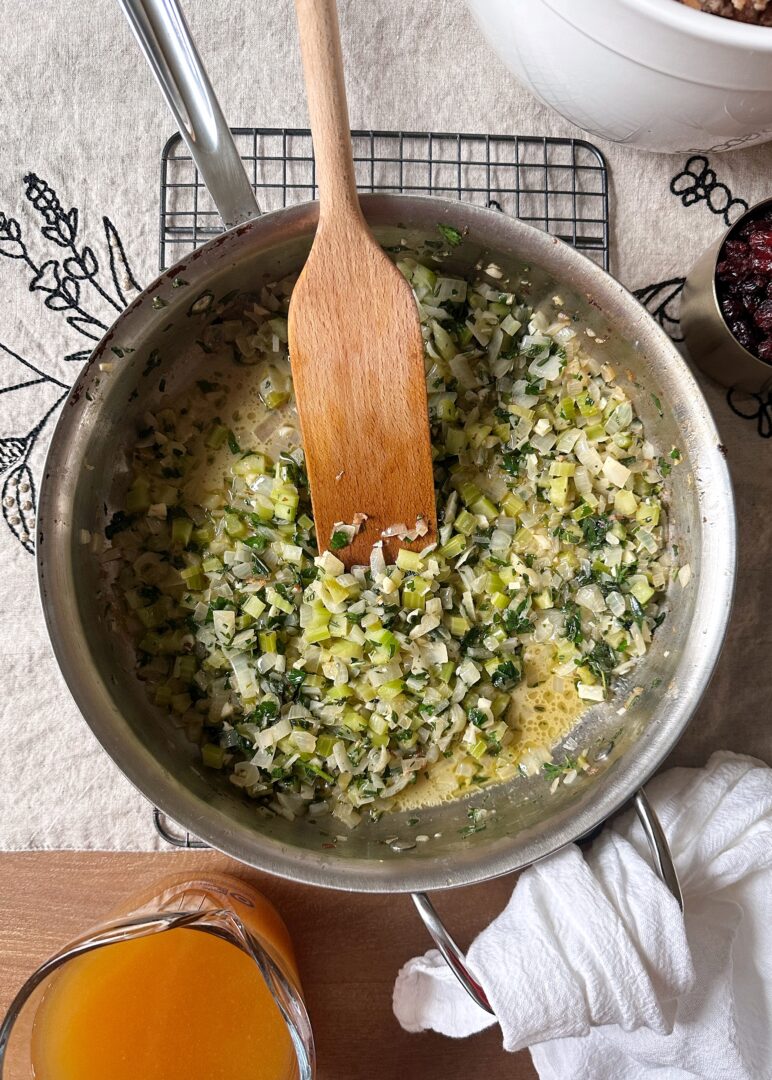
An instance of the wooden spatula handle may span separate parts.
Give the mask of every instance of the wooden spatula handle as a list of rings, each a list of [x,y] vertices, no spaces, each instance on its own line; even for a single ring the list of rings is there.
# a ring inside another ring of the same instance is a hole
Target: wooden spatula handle
[[[361,213],[357,196],[339,31],[336,0],[295,0],[300,41],[317,169],[320,205],[320,224],[333,213],[350,213],[359,217]]]

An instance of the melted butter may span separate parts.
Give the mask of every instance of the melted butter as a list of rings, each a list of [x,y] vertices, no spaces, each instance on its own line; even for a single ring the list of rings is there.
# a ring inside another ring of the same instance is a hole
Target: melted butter
[[[524,681],[514,690],[506,718],[513,737],[496,758],[482,759],[472,780],[456,775],[459,763],[472,760],[461,745],[447,758],[442,758],[393,800],[394,811],[412,811],[446,802],[490,784],[501,783],[514,777],[524,756],[550,750],[568,733],[587,707],[569,681],[556,679],[551,674],[552,646],[531,644],[523,653]],[[267,410],[259,395],[259,384],[266,371],[264,365],[233,370],[217,365],[207,377],[222,388],[206,395],[194,386],[178,404],[187,410],[183,437],[195,457],[184,492],[191,501],[203,505],[222,501],[232,479],[233,455],[227,444],[215,450],[205,448],[203,436],[195,436],[194,427],[203,425],[204,432],[216,416],[222,424],[230,428],[242,450],[264,452],[275,460],[281,451],[290,450],[300,444],[297,413],[292,401],[273,411]]]
[[[574,685],[554,678],[550,672],[551,646],[528,646],[524,653],[524,680],[513,692],[507,718],[513,737],[496,758],[482,760],[472,781],[458,776],[455,771],[460,763],[471,760],[461,745],[449,757],[440,759],[432,768],[429,775],[421,774],[417,781],[398,795],[394,803],[394,810],[414,811],[445,802],[492,784],[502,783],[516,775],[520,763],[526,755],[551,749],[570,731],[588,706],[579,697]]]
[[[189,390],[180,404],[186,409],[187,425],[183,431],[192,437],[185,440],[194,460],[184,491],[189,500],[204,506],[213,498],[221,501],[224,493],[230,487],[234,458],[227,442],[217,449],[206,448],[204,437],[196,437],[193,430],[197,425],[210,426],[216,416],[224,426],[229,427],[242,451],[263,452],[275,460],[281,452],[293,449],[300,444],[298,419],[293,400],[275,410],[268,410],[260,398],[259,385],[265,373],[265,364],[232,370],[216,365],[207,378],[220,386],[219,390],[204,395],[195,385]]]

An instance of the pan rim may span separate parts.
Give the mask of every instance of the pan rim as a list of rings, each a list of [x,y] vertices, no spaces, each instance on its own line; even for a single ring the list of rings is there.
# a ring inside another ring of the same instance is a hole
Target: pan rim
[[[228,253],[244,234],[269,234],[280,223],[290,235],[299,235],[315,225],[317,203],[306,203],[261,216],[214,239],[156,278],[117,319],[95,348],[64,405],[50,442],[43,473],[36,531],[38,583],[47,630],[58,665],[79,710],[100,743],[128,779],[153,805],[216,849],[257,869],[299,882],[355,892],[406,892],[435,890],[480,882],[520,869],[551,854],[596,827],[620,809],[659,766],[681,736],[706,689],[720,653],[731,611],[736,559],[736,532],[732,489],[717,430],[702,392],[674,345],[649,314],[622,285],[577,250],[523,222],[491,210],[434,197],[391,194],[362,196],[362,206],[368,220],[391,214],[395,203],[417,206],[437,220],[462,216],[471,229],[482,234],[499,232],[504,247],[516,252],[519,240],[527,255],[559,280],[592,299],[613,324],[625,323],[624,339],[631,340],[627,327],[635,326],[653,354],[675,366],[691,420],[700,427],[706,457],[699,462],[707,480],[697,485],[701,507],[709,486],[714,508],[701,527],[711,541],[710,608],[712,619],[697,667],[690,676],[691,696],[682,695],[666,724],[619,760],[606,790],[595,790],[567,822],[542,822],[539,836],[522,844],[515,838],[477,843],[466,852],[409,860],[344,860],[340,855],[289,846],[230,819],[226,813],[210,805],[167,772],[125,723],[122,730],[98,712],[95,692],[83,682],[84,646],[74,633],[68,603],[57,586],[57,563],[68,560],[68,539],[56,527],[55,464],[71,437],[77,410],[71,408],[86,375],[108,347],[116,328],[157,294],[159,283],[190,269],[191,263]],[[697,598],[692,624],[699,613]]]

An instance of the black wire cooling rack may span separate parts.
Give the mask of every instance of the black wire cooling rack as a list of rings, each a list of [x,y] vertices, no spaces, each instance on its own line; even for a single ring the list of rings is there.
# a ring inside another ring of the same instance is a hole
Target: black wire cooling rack
[[[422,132],[352,131],[357,186],[361,192],[391,192],[456,198],[509,213],[570,243],[608,270],[609,262],[609,209],[607,165],[601,151],[585,140],[558,138]],[[306,129],[238,128],[231,130],[262,211],[268,211],[314,199],[317,195],[314,159],[310,131]],[[168,140],[161,155],[159,266],[162,271],[223,230],[219,215],[178,132]],[[177,847],[202,848],[207,846],[154,809],[153,818],[156,830],[167,843]]]
[[[567,241],[608,269],[609,253],[609,212],[607,164],[600,150],[584,140],[532,137],[420,132],[354,131],[352,135],[357,183],[361,192],[398,192],[456,198],[491,207],[526,221]],[[232,133],[262,210],[269,211],[312,199],[317,195],[314,158],[310,133],[307,129],[235,128]],[[165,145],[161,159],[159,262],[162,271],[222,230],[221,220],[180,135],[176,133]]]

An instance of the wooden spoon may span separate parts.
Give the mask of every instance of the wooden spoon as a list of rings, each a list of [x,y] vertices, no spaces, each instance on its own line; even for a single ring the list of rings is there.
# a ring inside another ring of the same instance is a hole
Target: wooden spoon
[[[378,245],[365,222],[357,197],[335,0],[295,0],[315,154],[320,203],[319,222],[312,249],[293,292],[289,312],[289,351],[320,552],[330,548],[348,567],[368,563],[373,544],[381,540],[383,531],[401,523],[410,532],[422,518],[428,532],[408,545],[395,536],[382,538],[385,558],[393,562],[401,546],[419,549],[436,540],[436,516],[422,336],[416,304],[409,284]],[[363,515],[367,516],[350,544],[340,548],[341,536],[331,543],[335,523],[357,524]]]

